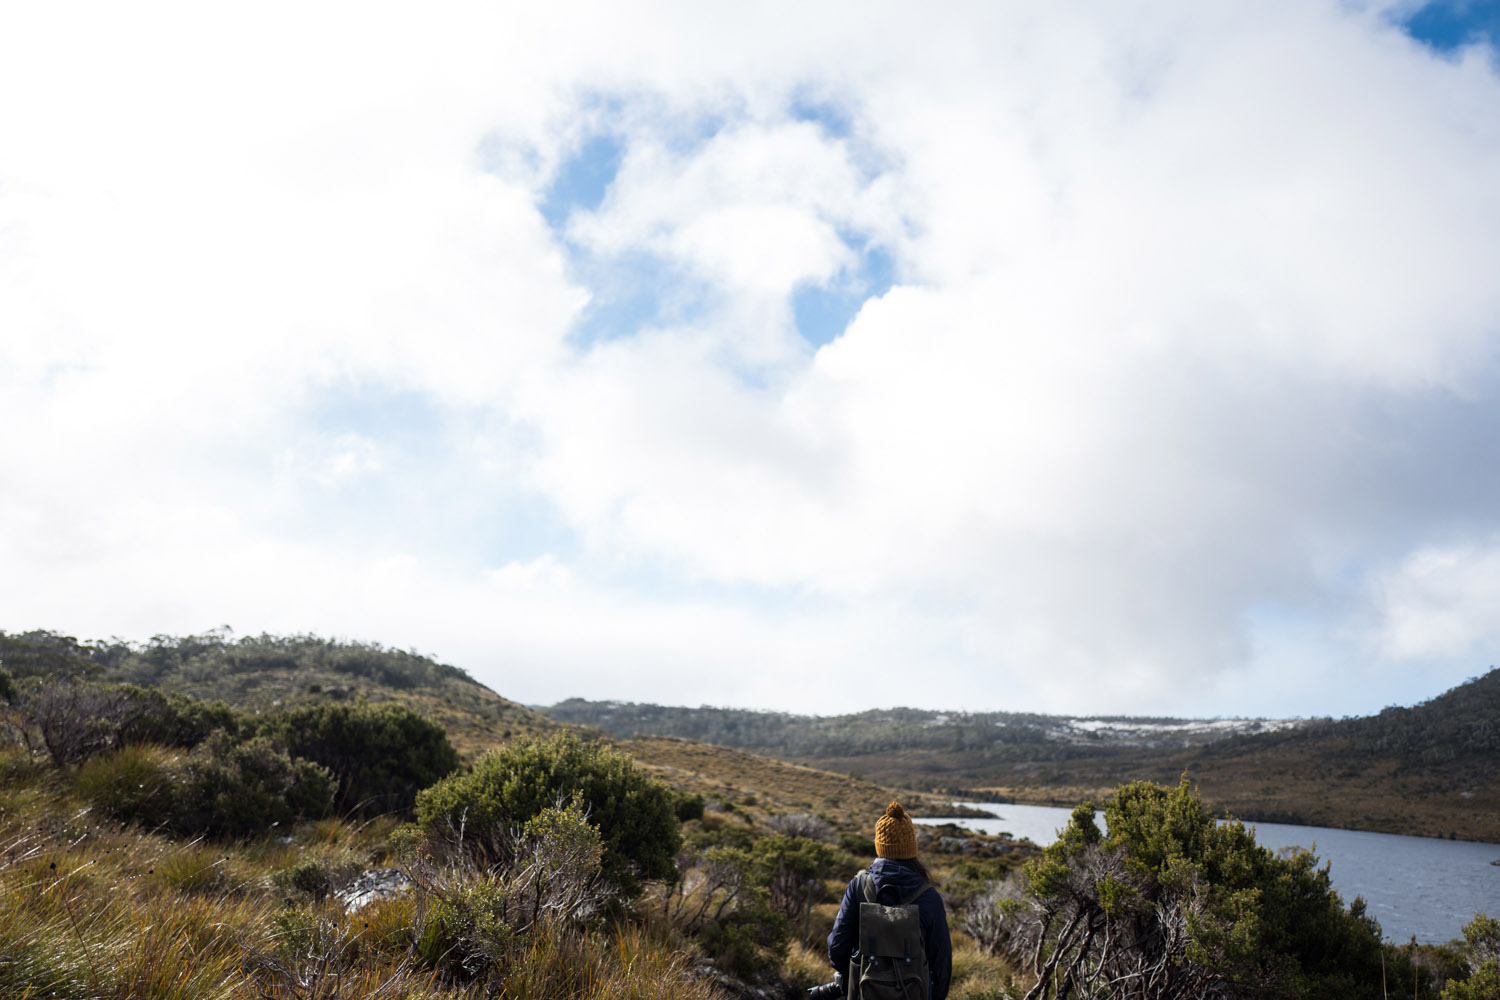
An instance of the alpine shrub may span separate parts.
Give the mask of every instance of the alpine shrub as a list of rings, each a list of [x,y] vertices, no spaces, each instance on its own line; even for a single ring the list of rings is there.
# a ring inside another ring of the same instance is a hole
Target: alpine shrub
[[[328,769],[336,784],[334,802],[339,811],[372,814],[392,812],[409,814],[418,791],[456,771],[460,760],[442,727],[407,707],[390,704],[374,706],[362,703],[353,705],[323,704],[298,707],[272,716],[261,724],[264,732],[275,737],[294,756],[312,761]]]
[[[1018,926],[993,928],[993,940],[1001,941],[1039,977],[1036,996],[1048,998],[1081,993],[1102,982],[1140,983],[1142,1000],[1220,1000],[1265,994],[1308,1000],[1379,1000],[1381,978],[1379,929],[1358,898],[1346,909],[1323,867],[1307,851],[1283,858],[1256,844],[1252,833],[1237,821],[1219,825],[1185,778],[1174,790],[1142,781],[1120,787],[1106,809],[1107,837],[1095,825],[1093,804],[1079,805],[1059,841],[1023,870],[1028,905],[999,908],[999,922]]]
[[[25,723],[37,731],[54,763],[63,766],[75,764],[108,750],[117,745],[120,725],[128,708],[127,696],[112,689],[78,681],[62,682],[51,681],[42,685],[33,693],[22,698],[21,708]]]
[[[471,772],[451,775],[416,796],[417,820],[435,834],[462,834],[467,846],[489,864],[505,860],[508,828],[523,824],[546,809],[572,803],[582,808],[603,839],[603,872],[628,895],[640,892],[640,879],[667,879],[675,873],[673,858],[682,842],[671,789],[649,778],[628,756],[564,732],[544,741],[523,740],[485,755]]]
[[[754,844],[751,853],[758,869],[758,880],[768,889],[770,905],[793,923],[800,921],[809,902],[823,902],[827,892],[822,880],[838,877],[846,879],[853,876],[855,869],[849,866],[849,858],[829,845],[806,837],[777,834],[763,838]]]
[[[222,731],[234,736],[243,730],[241,715],[222,701],[205,702],[179,694],[128,684],[118,684],[107,688],[125,699],[116,741],[120,745],[146,743],[189,749],[201,743],[214,733]]]
[[[1463,927],[1468,976],[1465,980],[1449,980],[1442,994],[1442,1000],[1492,1000],[1500,995],[1500,921],[1483,914],[1476,914],[1473,920]]]
[[[590,824],[577,804],[542,811],[514,832],[507,861],[476,874],[465,862],[442,869],[420,862],[410,867],[425,905],[425,919],[417,935],[416,951],[426,964],[466,980],[480,979],[512,963],[516,947],[529,948],[537,936],[585,929],[614,899],[602,871],[603,847],[598,830]]]
[[[313,763],[292,757],[263,735],[240,743],[219,732],[190,754],[170,826],[182,833],[205,833],[222,837],[241,837],[300,819],[321,818],[332,810],[333,783],[326,770]]]

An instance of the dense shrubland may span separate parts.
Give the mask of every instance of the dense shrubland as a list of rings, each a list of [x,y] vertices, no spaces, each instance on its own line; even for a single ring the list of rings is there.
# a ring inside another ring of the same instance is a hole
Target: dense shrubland
[[[0,715],[0,995],[82,997],[483,997],[705,997],[814,984],[830,974],[819,954],[843,881],[867,861],[868,839],[837,832],[827,815],[751,812],[655,781],[621,752],[577,736],[517,740],[479,759],[471,769],[442,774],[453,759],[431,730],[388,703],[303,706],[257,713],[99,679],[108,674],[54,665],[23,671]],[[405,890],[348,912],[339,893],[390,867],[400,871]],[[1002,979],[996,962],[970,948],[963,997],[993,996]],[[393,764],[375,772],[353,767],[364,756]]]
[[[558,727],[530,710],[503,699],[456,668],[415,652],[386,648],[376,643],[334,640],[310,635],[233,637],[227,627],[199,635],[154,637],[145,643],[129,643],[116,639],[83,641],[51,631],[0,634],[0,665],[24,693],[48,681],[78,680],[133,684],[206,702],[222,700],[240,710],[252,711],[368,701],[401,704],[440,724],[453,744],[466,754],[490,745],[498,738],[545,733]]]
[[[102,683],[84,679],[88,673],[63,672],[62,677],[25,674],[0,709],[0,736],[30,754],[44,753],[54,765],[74,772],[76,788],[104,815],[123,822],[146,822],[176,834],[242,838],[277,825],[334,814],[409,813],[419,790],[455,770],[460,761],[441,728],[404,706],[353,703],[251,713],[135,685]]]
[[[629,764],[574,741],[516,747],[538,779],[492,790],[491,815],[462,829],[398,825],[415,803],[414,777],[425,767],[434,790],[456,759],[445,741],[390,706],[324,706],[315,714],[245,715],[87,681],[77,674],[7,693],[0,779],[0,995],[84,997],[703,997],[719,995],[689,969],[692,954],[668,924],[632,917],[626,882],[659,861],[620,830],[668,832],[666,869],[677,841],[677,812],[693,804],[632,772]],[[403,871],[406,890],[349,913],[336,892],[374,865]],[[565,765],[604,760],[606,776],[626,782],[605,792],[624,791],[635,817],[616,804],[605,827],[591,821],[589,795],[601,792]],[[205,715],[225,723],[201,733],[167,725],[152,734],[190,732],[181,740],[146,741],[128,723],[144,705],[192,720]],[[100,725],[82,712],[58,713],[88,738],[42,737],[37,717],[58,703],[110,708]],[[413,766],[374,771],[353,769],[350,740]],[[523,793],[547,776],[563,778],[552,801],[524,815]],[[352,800],[333,815],[340,780],[392,808],[383,816]],[[632,857],[612,865],[609,846],[628,844]]]
[[[1007,881],[993,883],[966,908],[964,926],[982,944],[1023,964],[1036,979],[1027,1000],[1073,997],[1121,1000],[1229,1000],[1267,996],[1297,1000],[1379,1000],[1390,995],[1436,998],[1452,965],[1442,949],[1382,944],[1379,927],[1357,897],[1347,908],[1314,857],[1305,850],[1276,854],[1256,844],[1252,832],[1238,822],[1219,823],[1184,778],[1175,789],[1140,781],[1120,788],[1104,807],[1108,836],[1096,826],[1094,803],[1080,804],[1058,842]],[[1442,995],[1449,1000],[1466,997],[1467,984],[1455,982]],[[1482,981],[1482,959],[1470,982]]]

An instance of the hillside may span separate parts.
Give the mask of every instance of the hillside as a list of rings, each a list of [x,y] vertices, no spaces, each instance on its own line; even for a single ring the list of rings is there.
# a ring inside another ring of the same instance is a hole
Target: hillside
[[[467,756],[514,737],[543,734],[558,729],[558,723],[502,697],[458,669],[414,652],[392,649],[376,644],[326,639],[310,635],[230,637],[227,629],[180,637],[159,635],[142,644],[95,640],[81,642],[72,637],[44,631],[0,635],[0,663],[19,681],[67,675],[154,687],[204,700],[222,700],[238,709],[261,710],[272,707],[365,699],[371,702],[402,702],[444,726],[455,746]]]
[[[1001,712],[951,712],[898,708],[827,717],[709,707],[692,708],[573,699],[540,710],[555,721],[596,727],[619,738],[665,735],[739,748],[862,777],[886,785],[905,785],[955,793],[997,785],[1003,777],[1026,776],[1044,764],[1062,776],[1074,771],[1091,776],[1082,790],[1053,788],[1033,792],[1028,800],[1069,804],[1094,793],[1093,776],[1102,770],[1115,770],[1127,778],[1143,759],[1208,745],[1237,736],[1286,730],[1307,724],[1299,720],[1236,719],[1198,720],[1162,717],[1073,717]],[[1064,783],[1060,776],[1046,782],[1050,786]]]
[[[1245,818],[1375,830],[1385,832],[1500,842],[1500,670],[1494,670],[1415,707],[1391,707],[1374,716],[1320,721],[1294,730],[1239,738],[1141,761],[1137,776],[1162,780],[1187,770],[1214,804]],[[1027,782],[1113,785],[1119,773],[1110,768],[1038,768]]]
[[[1390,709],[1371,717],[1289,723],[1275,720],[1082,719],[1003,713],[945,713],[900,709],[826,718],[733,710],[569,701],[543,711],[558,721],[588,722],[624,737],[657,731],[712,740],[884,784],[902,784],[978,797],[1063,805],[1103,795],[1122,782],[1142,777],[1170,784],[1186,770],[1211,803],[1242,818],[1500,842],[1500,692],[1500,671],[1495,670],[1418,706]]]
[[[840,832],[865,832],[893,798],[898,798],[915,816],[952,817],[972,811],[952,808],[948,798],[916,790],[894,789],[862,779],[717,745],[671,737],[643,737],[616,741],[618,746],[659,779],[687,793],[702,795],[711,810],[737,814],[754,821],[797,815],[816,816]]]
[[[392,702],[407,705],[442,725],[456,748],[468,759],[517,737],[543,735],[568,726],[502,697],[456,668],[414,652],[311,636],[250,636],[233,639],[225,632],[180,637],[158,636],[144,644],[79,640],[52,632],[37,631],[0,636],[0,662],[21,684],[68,676],[154,687],[250,710],[365,699],[371,703]],[[800,813],[820,814],[837,828],[854,829],[869,816],[877,816],[896,792],[871,782],[704,743],[680,740],[645,739],[619,741],[644,766],[683,791],[740,811],[748,819]],[[915,792],[901,795],[916,815],[952,815],[945,799]]]

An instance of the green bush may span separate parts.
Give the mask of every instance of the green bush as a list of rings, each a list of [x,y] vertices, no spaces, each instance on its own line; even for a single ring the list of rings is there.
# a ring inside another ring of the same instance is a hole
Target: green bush
[[[333,783],[327,772],[316,764],[291,757],[264,735],[236,743],[227,734],[217,733],[188,756],[171,826],[180,832],[206,834],[223,837],[241,837],[300,819],[326,817],[332,808]]]
[[[14,701],[17,693],[17,690],[12,676],[4,666],[0,666],[0,699],[8,703]]]
[[[702,794],[691,794],[679,792],[674,792],[674,810],[678,821],[684,823],[694,820],[701,820],[705,812],[705,802]]]
[[[698,940],[719,969],[746,980],[762,978],[768,970],[775,969],[786,956],[791,936],[791,926],[785,916],[770,906],[768,894],[764,889],[752,889],[742,895],[735,910],[719,920],[707,923],[699,933]]]
[[[1465,980],[1449,980],[1442,994],[1442,1000],[1494,1000],[1500,996],[1500,921],[1483,914],[1476,914],[1475,918],[1463,928],[1468,976]]]
[[[1079,805],[1058,842],[1024,868],[1030,907],[1011,917],[1022,922],[1021,932],[1001,935],[1041,980],[1046,998],[1078,990],[1092,977],[1138,977],[1151,968],[1173,969],[1148,996],[1161,999],[1240,996],[1261,988],[1279,997],[1330,1000],[1380,997],[1381,951],[1378,924],[1365,916],[1362,899],[1345,909],[1324,868],[1307,851],[1281,858],[1255,843],[1252,833],[1237,821],[1219,825],[1185,779],[1174,790],[1142,781],[1121,787],[1106,809],[1107,837],[1095,825],[1093,804]]]
[[[376,706],[361,703],[353,705],[327,704],[299,707],[272,715],[261,723],[262,731],[280,741],[291,754],[324,766],[336,781],[335,806],[341,811],[371,815],[389,812],[410,813],[417,792],[457,770],[460,760],[441,726],[405,706],[388,704]]]
[[[313,763],[293,759],[263,736],[239,743],[221,731],[190,753],[148,745],[128,745],[112,753],[84,760],[73,779],[75,790],[103,814],[152,829],[161,828],[180,834],[240,837],[263,832],[276,825],[329,814],[333,784],[325,771]]]
[[[848,832],[838,834],[837,843],[840,849],[858,858],[865,858],[874,857],[876,853],[874,842],[872,838],[863,834]]]
[[[684,839],[687,845],[695,849],[703,849],[715,846],[724,846],[749,850],[760,835],[753,827],[745,823],[730,821],[725,821],[721,816],[708,816],[701,820],[691,823],[685,828]]]
[[[279,870],[272,875],[272,883],[286,891],[306,894],[312,896],[316,900],[321,900],[331,892],[336,872],[334,868],[326,859],[317,857],[306,857],[285,868]]]
[[[718,845],[700,849],[690,848],[681,856],[682,875],[668,890],[663,901],[664,914],[678,932],[697,941],[720,969],[744,979],[758,980],[780,965],[787,953],[793,921],[773,901],[772,889],[768,884],[775,876],[778,861],[798,853],[794,838],[772,837],[758,842],[767,846],[758,850]],[[805,882],[793,884],[794,894],[805,900]]]
[[[770,906],[794,923],[800,920],[809,903],[824,902],[827,893],[822,880],[836,877],[848,880],[855,874],[856,868],[851,866],[848,856],[825,843],[799,836],[773,835],[757,841],[750,852],[756,866],[757,881],[768,889]]]
[[[514,933],[502,915],[510,899],[504,881],[488,875],[436,887],[432,891],[415,943],[416,954],[429,967],[464,981],[479,979],[504,962],[514,940]]]
[[[215,732],[222,731],[234,736],[242,731],[242,717],[223,701],[205,702],[182,695],[129,684],[117,684],[107,688],[123,696],[125,705],[116,740],[117,744],[145,743],[184,748],[194,748]]]
[[[523,740],[485,755],[471,772],[452,775],[416,796],[417,820],[436,834],[452,834],[462,830],[468,846],[493,863],[506,853],[507,827],[521,825],[546,809],[572,802],[582,807],[603,838],[603,870],[627,895],[640,892],[640,879],[663,879],[675,874],[673,859],[681,841],[671,789],[649,777],[626,755],[564,733],[543,741]]]

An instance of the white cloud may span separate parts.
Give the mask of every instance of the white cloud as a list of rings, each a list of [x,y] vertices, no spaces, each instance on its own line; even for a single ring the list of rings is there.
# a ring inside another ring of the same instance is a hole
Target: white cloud
[[[201,7],[8,11],[0,32],[0,384],[0,538],[7,626],[135,635],[214,624],[335,631],[437,650],[528,699],[590,694],[835,708],[886,701],[1251,712],[1215,697],[1256,697],[1265,711],[1346,710],[1333,691],[1358,672],[1365,647],[1350,625],[1378,609],[1384,655],[1451,679],[1473,673],[1499,492],[1483,430],[1500,314],[1490,263],[1500,257],[1500,86],[1490,52],[1439,58],[1390,27],[1383,8],[1324,3],[1114,5],[1077,2],[1034,8],[823,5],[813,9],[608,4],[559,13],[445,5],[409,19],[371,8],[263,8],[235,22]],[[594,271],[646,255],[683,277],[699,309],[577,337]],[[897,282],[820,351],[797,338],[790,297],[811,285],[846,286],[869,246],[890,254]],[[560,162],[601,131],[617,137],[624,157],[602,203],[551,231],[538,209]],[[319,407],[353,386],[422,397],[435,416],[419,442]],[[1310,710],[1249,681],[1311,651],[1333,662]],[[1266,606],[1295,609],[1296,629],[1266,625]],[[797,120],[796,103],[826,107],[825,123]],[[915,669],[943,683],[903,688]]]
[[[1500,625],[1494,611],[1500,604],[1500,541],[1492,538],[1465,545],[1424,547],[1376,577],[1374,583],[1379,620],[1371,637],[1380,655],[1393,660],[1420,661],[1467,658],[1472,662],[1488,664],[1500,648]]]

